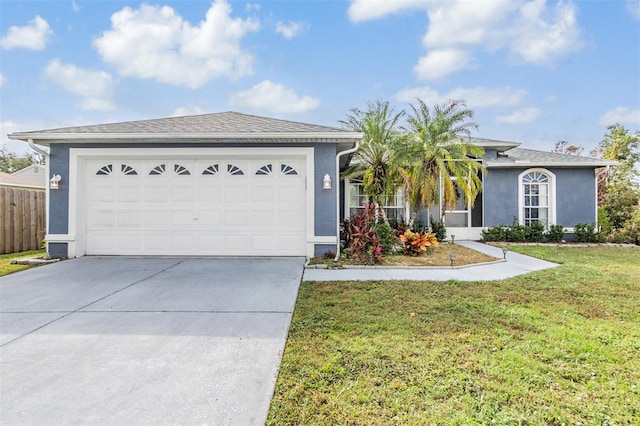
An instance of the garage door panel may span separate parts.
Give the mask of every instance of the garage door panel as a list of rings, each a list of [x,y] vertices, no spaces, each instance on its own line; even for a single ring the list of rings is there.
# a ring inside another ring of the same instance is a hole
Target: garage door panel
[[[304,255],[306,246],[306,217],[305,160],[301,158],[225,158],[219,157],[193,159],[90,159],[86,161],[86,199],[85,217],[87,254],[210,255]]]
[[[91,228],[113,228],[115,224],[115,213],[111,210],[90,210],[88,216],[88,222],[87,226]]]
[[[132,210],[126,211],[128,210],[120,210],[118,214],[117,226],[123,228],[139,228],[142,226],[141,217],[142,216],[140,211]]]
[[[246,210],[227,209],[224,213],[224,219],[223,226],[246,227],[248,223],[249,217],[249,212]]]
[[[168,185],[147,185],[144,189],[144,201],[152,203],[163,203],[168,201],[169,197],[170,189]]]
[[[195,213],[191,210],[172,210],[170,213],[170,226],[177,226],[181,227],[186,226],[192,226],[195,218]]]
[[[244,185],[232,184],[227,185],[223,188],[224,194],[224,203],[240,203],[249,201],[249,189],[246,183]]]

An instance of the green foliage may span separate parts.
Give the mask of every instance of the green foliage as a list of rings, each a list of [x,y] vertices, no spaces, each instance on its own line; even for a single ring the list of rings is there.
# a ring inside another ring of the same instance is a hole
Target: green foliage
[[[530,242],[543,242],[545,237],[545,229],[544,224],[538,221],[534,221],[530,226],[525,226],[525,241]]]
[[[503,242],[507,241],[507,225],[501,225],[490,227],[481,231],[481,236],[483,241],[488,242]]]
[[[587,243],[594,243],[601,242],[600,238],[594,224],[579,223],[575,225],[574,230],[576,242]]]
[[[358,262],[365,264],[371,264],[380,263],[382,259],[382,247],[376,235],[375,206],[374,204],[365,205],[363,210],[360,210],[352,219],[346,219],[343,223],[343,228],[346,245],[345,252],[356,258]]]
[[[447,236],[446,227],[444,223],[441,219],[435,221],[434,218],[430,218],[431,229],[433,233],[434,233],[436,237],[438,242],[441,242],[445,241]]]
[[[0,172],[12,173],[34,164],[44,164],[44,159],[38,154],[28,153],[23,156],[19,156],[15,153],[9,151],[4,147],[0,147]]]
[[[613,231],[613,227],[607,213],[607,209],[603,206],[599,206],[597,212],[599,230],[602,235],[609,235]]]
[[[565,236],[565,231],[563,225],[551,225],[548,230],[545,234],[546,241],[551,242],[558,243],[563,241]]]
[[[442,208],[456,206],[459,188],[466,203],[473,204],[482,184],[480,175],[485,172],[484,166],[472,157],[480,158],[483,154],[484,150],[468,142],[472,129],[477,128],[477,124],[471,121],[473,113],[465,104],[451,100],[430,109],[422,100],[417,99],[417,106],[411,105],[412,111],[408,116],[405,137],[400,140],[398,158],[402,160],[399,171],[404,181],[406,195],[411,208],[412,217],[409,222],[410,228],[417,212],[426,207],[431,207],[439,203],[441,194],[443,202]]]
[[[520,225],[515,220],[511,226],[501,225],[489,227],[481,232],[482,240],[488,242],[542,242],[546,241],[551,242],[561,242],[564,238],[565,233],[563,225],[551,225],[546,232],[543,224],[539,222],[534,222],[529,226]]]
[[[513,222],[511,226],[507,227],[506,232],[506,242],[526,242],[526,237],[527,231],[525,226],[518,223],[517,218],[514,217]]]
[[[633,207],[637,205],[640,197],[640,191],[632,186],[623,184],[611,184],[608,191],[603,198],[603,206],[610,224],[615,229],[623,228],[625,222],[631,219]]]
[[[397,243],[397,239],[394,232],[393,228],[389,224],[383,223],[378,223],[375,227],[375,233],[381,247],[381,254],[391,254],[393,251]]]
[[[388,101],[377,101],[367,103],[368,110],[364,111],[357,108],[352,108],[346,120],[339,121],[344,127],[364,134],[360,147],[354,155],[356,161],[342,175],[347,176],[361,176],[365,194],[372,198],[374,202],[380,206],[384,205],[386,200],[395,195],[400,182],[397,165],[395,165],[396,145],[400,137],[397,122],[404,114],[404,110],[396,114]],[[384,209],[380,208],[379,213],[387,222]]]
[[[434,234],[426,232],[422,234],[410,230],[406,230],[400,237],[401,240],[405,249],[406,254],[412,256],[418,256],[429,248],[438,246],[438,242]]]
[[[636,206],[631,209],[631,216],[625,223],[623,227],[613,230],[609,237],[610,240],[616,243],[624,243],[640,245],[640,206]]]

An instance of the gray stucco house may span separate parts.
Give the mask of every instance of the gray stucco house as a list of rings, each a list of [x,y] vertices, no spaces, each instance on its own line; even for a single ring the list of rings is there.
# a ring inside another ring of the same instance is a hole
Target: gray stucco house
[[[361,206],[365,199],[358,181],[340,180],[338,171],[348,164],[362,134],[338,128],[280,120],[231,112],[13,133],[10,138],[50,147],[47,176],[58,177],[57,190],[48,185],[48,253],[55,257],[76,257],[86,255],[186,255],[319,256],[336,248],[339,220]],[[483,228],[512,221],[515,216],[523,223],[537,220],[570,228],[577,223],[594,223],[596,219],[596,168],[608,165],[607,161],[522,149],[515,143],[481,139],[473,141],[486,150],[483,160],[488,169],[482,192],[472,209],[461,204],[444,216],[448,231],[460,239],[478,239]],[[387,209],[397,217],[407,217],[407,206],[401,191]],[[437,207],[429,214],[440,215]]]

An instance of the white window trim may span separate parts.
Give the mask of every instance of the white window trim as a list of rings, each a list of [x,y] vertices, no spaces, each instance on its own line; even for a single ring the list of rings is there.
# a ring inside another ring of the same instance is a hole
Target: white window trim
[[[350,218],[350,214],[351,208],[360,208],[363,206],[352,206],[350,203],[351,199],[350,195],[351,187],[357,185],[361,185],[361,182],[353,182],[348,178],[344,178],[345,189],[344,192],[344,218]],[[409,203],[406,199],[406,194],[405,196],[404,215],[405,221],[408,221],[410,214],[410,208]],[[383,208],[400,208],[394,205],[390,206],[385,205]],[[399,188],[398,191],[403,190],[403,188]]]
[[[547,228],[552,225],[556,225],[556,177],[554,173],[544,168],[530,168],[519,174],[518,179],[518,220],[520,225],[524,225],[524,194],[523,177],[528,174],[535,172],[544,174],[549,179],[548,186],[548,214],[549,212],[548,219]]]

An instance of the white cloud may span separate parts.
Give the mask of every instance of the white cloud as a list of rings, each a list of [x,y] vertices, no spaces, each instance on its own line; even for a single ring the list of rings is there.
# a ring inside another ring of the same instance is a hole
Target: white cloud
[[[440,78],[470,66],[477,50],[495,51],[503,49],[511,54],[514,61],[550,67],[559,59],[582,48],[581,33],[577,21],[577,8],[573,3],[560,0],[556,2],[544,0],[494,0],[472,1],[466,0],[434,1],[382,1],[354,0],[349,9],[349,18],[355,22],[380,18],[402,10],[426,9],[429,25],[422,40],[427,52],[413,69],[418,78],[431,80]]]
[[[71,5],[73,11],[75,12],[79,12],[81,8],[75,0],[72,0]]]
[[[637,20],[640,20],[640,0],[627,0],[626,8],[631,17]]]
[[[287,39],[291,39],[297,36],[301,32],[308,28],[308,24],[302,22],[298,22],[290,21],[286,23],[279,21],[276,25],[276,32],[281,34]]]
[[[0,39],[0,44],[4,49],[23,48],[35,50],[41,50],[45,48],[48,41],[53,32],[46,21],[37,15],[33,20],[29,21],[29,24],[21,27],[15,26],[10,27],[6,36]]]
[[[53,59],[47,65],[44,72],[46,77],[57,84],[61,86],[64,90],[82,97],[81,108],[88,110],[110,110],[115,108],[112,98],[112,94],[114,82],[112,75],[104,71],[96,71],[83,69],[71,64],[63,64],[57,59]]]
[[[0,76],[0,86],[1,88],[4,84],[6,80],[4,76],[1,73]]]
[[[496,124],[511,124],[509,125],[524,124],[533,122],[541,116],[542,112],[539,108],[534,107],[522,108],[524,109],[517,110],[510,114],[506,115],[497,116],[495,120]]]
[[[255,12],[260,10],[261,6],[259,3],[247,3],[245,8],[247,12]]]
[[[208,112],[201,107],[197,105],[191,105],[183,107],[179,107],[172,112],[171,117],[176,117],[194,115],[206,114]]]
[[[464,68],[468,68],[471,65],[472,59],[468,52],[460,49],[438,49],[427,52],[427,55],[420,58],[418,64],[415,65],[413,71],[419,79],[435,80],[446,76]]]
[[[513,107],[521,104],[525,99],[527,92],[523,89],[515,89],[508,86],[500,88],[477,87],[471,88],[465,88],[459,87],[454,89],[447,93],[441,94],[436,90],[427,86],[422,87],[410,88],[399,91],[395,96],[397,101],[413,103],[418,97],[428,105],[440,104],[449,99],[464,101],[467,106],[472,109],[494,107],[498,108],[503,107]]]
[[[229,96],[229,104],[235,107],[248,108],[248,109],[278,113],[306,112],[315,109],[320,103],[319,99],[308,96],[300,96],[293,90],[281,84],[273,82],[269,80],[264,80],[248,90],[235,93]]]
[[[348,16],[351,21],[356,23],[376,19],[408,9],[426,9],[430,2],[429,0],[395,0],[391,1],[387,0],[353,0],[348,10]]]
[[[640,126],[640,108],[634,109],[626,107],[618,107],[614,109],[606,112],[599,118],[599,124],[606,126],[618,123],[632,125],[636,126]]]
[[[154,79],[160,82],[197,89],[212,79],[225,77],[235,79],[252,73],[252,56],[241,48],[241,40],[247,33],[257,31],[260,26],[255,18],[231,18],[232,7],[224,0],[215,0],[207,12],[205,19],[195,27],[175,12],[171,7],[142,4],[138,10],[126,7],[111,16],[112,28],[94,40],[94,45],[104,60],[116,67],[120,75],[148,79]]]

